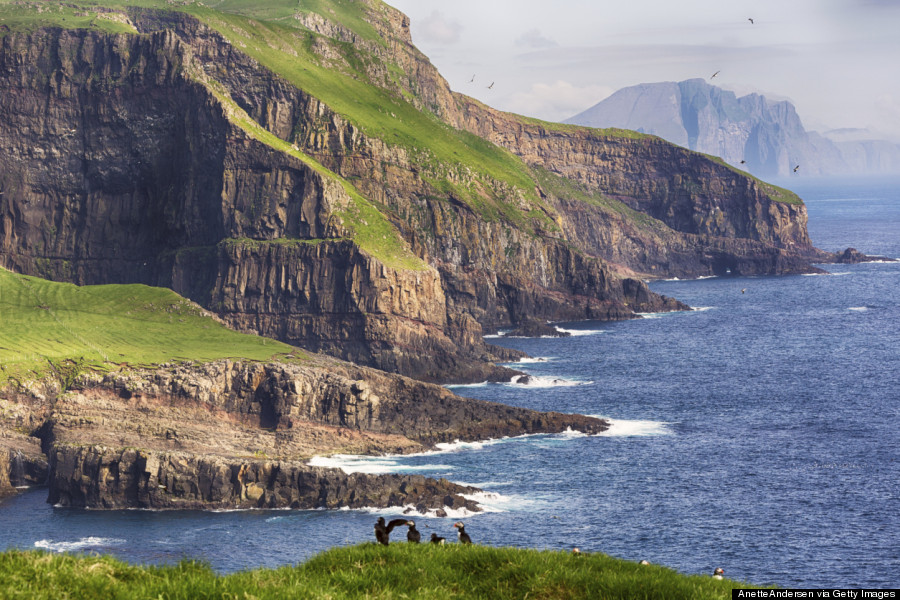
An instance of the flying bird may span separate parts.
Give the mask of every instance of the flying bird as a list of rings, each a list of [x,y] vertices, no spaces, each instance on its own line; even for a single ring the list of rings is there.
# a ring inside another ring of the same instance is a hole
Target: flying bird
[[[795,172],[795,173],[799,170],[800,166],[799,164],[793,168],[793,172]]]
[[[386,524],[384,517],[379,517],[374,527],[375,536],[378,543],[384,545],[388,545],[390,532],[398,525],[405,525],[409,522],[405,519],[395,519]]]
[[[492,89],[494,85],[495,82],[492,82],[488,87],[487,85],[487,89]]]
[[[752,18],[748,18],[748,19],[752,25],[753,23],[754,25],[754,19]]]
[[[740,164],[745,164],[746,162],[746,160],[742,160],[741,159]]]
[[[469,82],[470,83],[474,82],[475,77],[474,73],[473,75]]]
[[[721,71],[717,71],[709,78],[711,79],[715,78]]]

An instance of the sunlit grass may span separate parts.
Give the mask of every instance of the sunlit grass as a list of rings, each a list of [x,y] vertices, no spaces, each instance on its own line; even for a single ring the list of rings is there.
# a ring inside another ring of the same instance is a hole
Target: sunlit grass
[[[189,561],[166,567],[143,567],[127,565],[110,557],[55,555],[38,552],[8,551],[0,555],[0,598],[161,598],[352,599],[356,598],[461,599],[480,598],[501,600],[517,598],[564,599],[698,599],[731,598],[731,588],[753,586],[704,576],[687,576],[660,566],[638,564],[605,555],[477,546],[396,543],[386,548],[372,543],[328,550],[297,566],[252,570],[219,577],[206,565]]]
[[[60,370],[71,371],[72,366],[108,370],[122,365],[147,366],[173,361],[208,361],[227,358],[267,361],[271,359],[303,356],[299,350],[275,340],[236,332],[216,321],[200,308],[170,290],[134,284],[130,285],[79,286],[23,276],[0,268],[0,384],[12,378],[19,379],[37,377]]]

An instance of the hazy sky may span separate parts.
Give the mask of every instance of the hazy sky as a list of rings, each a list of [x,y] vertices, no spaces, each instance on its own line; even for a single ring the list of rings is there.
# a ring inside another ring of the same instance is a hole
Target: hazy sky
[[[793,102],[807,129],[866,128],[900,142],[900,0],[601,0],[386,0],[411,17],[413,41],[439,69],[455,91],[466,93],[496,108],[550,120],[562,120],[592,106],[616,90],[640,83],[682,80],[699,77],[742,95],[754,91]],[[716,71],[721,71],[713,81],[708,78]]]

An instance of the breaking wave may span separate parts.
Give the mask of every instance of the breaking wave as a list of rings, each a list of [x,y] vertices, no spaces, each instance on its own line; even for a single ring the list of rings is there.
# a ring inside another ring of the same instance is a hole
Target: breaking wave
[[[594,383],[593,381],[587,381],[542,375],[514,375],[508,383],[502,384],[509,386],[523,386],[535,388],[566,387],[570,387],[582,385],[588,385]]]
[[[44,549],[56,552],[74,552],[89,548],[103,548],[118,545],[125,544],[127,540],[116,538],[112,538],[94,537],[92,536],[79,539],[78,541],[61,541],[55,542],[47,539],[35,541],[34,547]]]
[[[356,473],[375,474],[398,473],[407,473],[421,471],[432,471],[439,470],[448,471],[454,468],[449,465],[434,464],[418,465],[405,464],[400,460],[405,455],[392,455],[375,457],[360,455],[344,455],[338,454],[326,457],[322,456],[315,456],[306,463],[310,466],[317,467],[338,468],[348,474]]]
[[[594,335],[601,334],[606,332],[606,330],[599,330],[577,329],[568,329],[560,327],[557,327],[557,330],[561,332],[568,333],[573,337]]]
[[[594,417],[606,420],[611,424],[609,429],[596,435],[603,437],[636,437],[651,436],[670,435],[673,433],[670,427],[672,423],[663,421],[639,420],[615,419],[600,415],[589,415]]]

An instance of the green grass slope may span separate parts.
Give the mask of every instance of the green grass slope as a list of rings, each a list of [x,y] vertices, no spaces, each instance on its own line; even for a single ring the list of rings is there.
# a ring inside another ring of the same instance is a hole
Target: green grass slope
[[[301,599],[482,599],[499,600],[518,598],[563,599],[698,599],[731,598],[731,588],[753,586],[704,576],[687,576],[657,565],[641,565],[603,555],[474,546],[396,543],[386,548],[373,543],[329,550],[300,565],[274,569],[261,569],[220,576],[203,564],[187,561],[167,567],[132,566],[109,557],[93,556],[52,555],[41,552],[8,551],[0,555],[0,598],[71,599],[206,598]]]
[[[201,309],[170,290],[139,285],[79,286],[20,275],[0,268],[0,386],[10,379],[31,379],[54,373],[62,377],[70,377],[75,371],[86,368],[109,370],[123,365],[146,366],[172,361],[208,361],[225,358],[265,361],[275,358],[287,359],[301,354],[295,348],[273,340],[232,331],[210,317]]]

